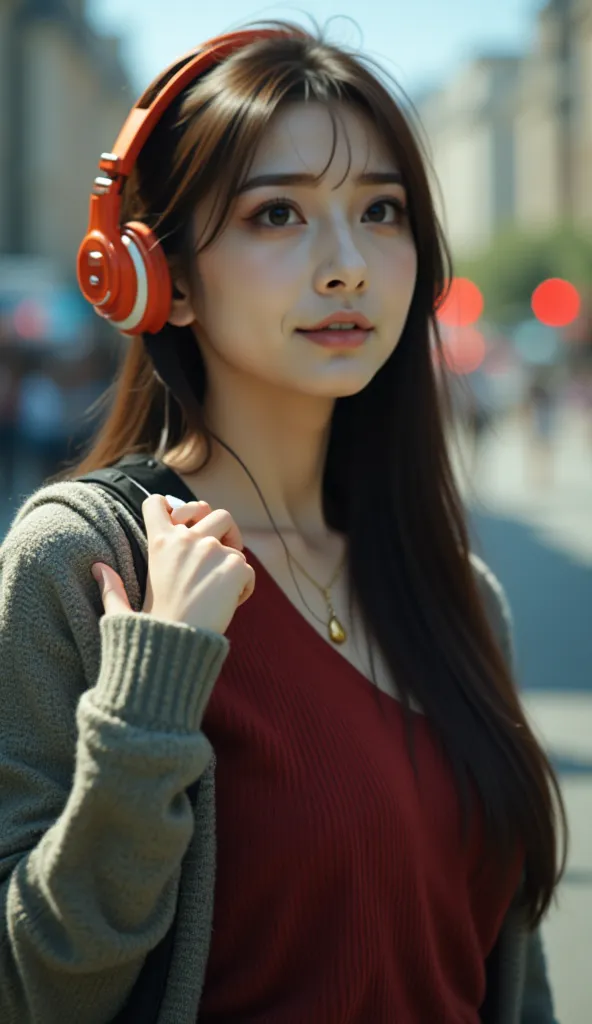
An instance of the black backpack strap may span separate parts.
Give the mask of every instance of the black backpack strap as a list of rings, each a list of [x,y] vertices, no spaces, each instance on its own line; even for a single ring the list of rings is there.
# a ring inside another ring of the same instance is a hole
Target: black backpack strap
[[[98,484],[132,515],[145,534],[145,526],[142,511],[142,505],[147,496],[152,493],[169,494],[187,502],[196,498],[182,480],[174,471],[147,454],[126,455],[113,466],[97,469],[77,478],[78,482],[86,482]],[[123,517],[116,512],[120,525],[126,534],[130,546],[141,595],[145,594],[147,571],[146,561],[134,535],[129,530]]]
[[[113,466],[97,469],[79,477],[76,481],[98,484],[132,515],[145,534],[145,525],[142,512],[142,505],[148,494],[157,493],[177,497],[187,502],[196,498],[176,473],[149,455],[127,455]],[[173,949],[177,917],[176,913],[172,925],[158,945],[148,953],[138,978],[125,1005],[117,1016],[113,1019],[112,1024],[156,1024],[165,990]],[[128,539],[141,592],[145,593],[147,573],[147,563],[135,537],[128,527],[123,517],[116,512],[119,522]],[[199,785],[199,779],[187,788],[187,796],[194,806]]]

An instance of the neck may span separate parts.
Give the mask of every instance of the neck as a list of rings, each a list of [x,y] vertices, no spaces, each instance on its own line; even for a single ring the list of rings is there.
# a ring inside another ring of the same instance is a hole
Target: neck
[[[322,482],[334,400],[282,392],[276,388],[271,392],[255,385],[247,391],[243,380],[236,390],[229,388],[229,381],[224,380],[224,400],[217,396],[215,387],[209,391],[205,412],[207,426],[215,436],[211,462],[197,473],[186,476],[195,492],[216,507],[227,507],[244,531],[269,533],[273,527],[260,497],[248,474],[238,461],[216,438],[223,442],[241,459],[255,480],[277,527],[283,533],[295,532],[313,545],[322,544],[328,533],[322,509]],[[179,451],[170,453],[164,460],[177,469]]]

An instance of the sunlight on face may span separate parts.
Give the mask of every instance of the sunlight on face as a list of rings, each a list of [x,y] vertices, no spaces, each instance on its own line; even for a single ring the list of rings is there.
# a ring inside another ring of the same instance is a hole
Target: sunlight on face
[[[309,180],[327,168],[334,136],[330,115],[321,105],[299,103],[283,108],[272,121],[227,225],[217,240],[197,257],[196,332],[210,373],[225,366],[283,389],[332,398],[353,394],[364,388],[396,348],[407,317],[416,278],[416,252],[405,209],[407,198],[393,159],[383,147],[372,125],[353,109],[340,108],[334,157],[326,174],[317,183]],[[300,332],[336,312],[358,312],[373,325],[363,345],[354,349],[320,347]],[[211,210],[206,202],[196,213],[197,238],[201,236]],[[270,176],[285,176],[283,181],[266,182]]]

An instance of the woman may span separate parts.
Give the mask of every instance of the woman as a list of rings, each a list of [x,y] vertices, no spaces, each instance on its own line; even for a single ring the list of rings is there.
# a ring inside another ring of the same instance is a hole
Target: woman
[[[411,130],[385,84],[362,60],[288,25],[242,36],[187,84],[143,136],[122,196],[130,252],[166,253],[159,271],[121,299],[97,219],[80,251],[85,294],[103,288],[100,310],[134,338],[129,347],[106,422],[83,462],[24,503],[2,548],[2,874],[5,892],[0,995],[2,1021],[259,1022],[551,1022],[553,1012],[538,929],[564,868],[557,851],[564,812],[552,770],[527,725],[512,677],[507,609],[498,582],[471,554],[443,438],[431,338],[437,334],[433,311],[448,274],[422,160]],[[185,506],[155,492],[142,506],[148,542],[130,515],[123,519],[148,556],[149,578],[143,601],[113,499],[76,477],[139,452],[174,472]],[[128,156],[105,155],[92,199],[101,202]],[[137,123],[184,66],[187,59],[163,74],[137,104]],[[163,985],[155,981],[153,953],[169,941]],[[158,291],[165,281],[173,281],[169,301]],[[194,802],[185,790],[198,780]]]

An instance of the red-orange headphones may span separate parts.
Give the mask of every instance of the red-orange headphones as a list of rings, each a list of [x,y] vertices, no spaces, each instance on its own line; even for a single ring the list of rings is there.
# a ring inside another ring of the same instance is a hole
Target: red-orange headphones
[[[262,29],[237,32],[214,38],[188,54],[188,61],[167,83],[147,108],[136,103],[125,122],[111,152],[102,154],[98,165],[102,173],[96,177],[91,195],[88,229],[79,249],[77,261],[77,276],[81,291],[99,315],[109,320],[123,333],[130,336],[158,332],[169,318],[172,298],[172,283],[166,258],[157,238],[148,226],[136,220],[119,225],[122,190],[142,147],[165,110],[186,86],[221,59],[257,39],[270,38],[285,34],[278,30]]]

